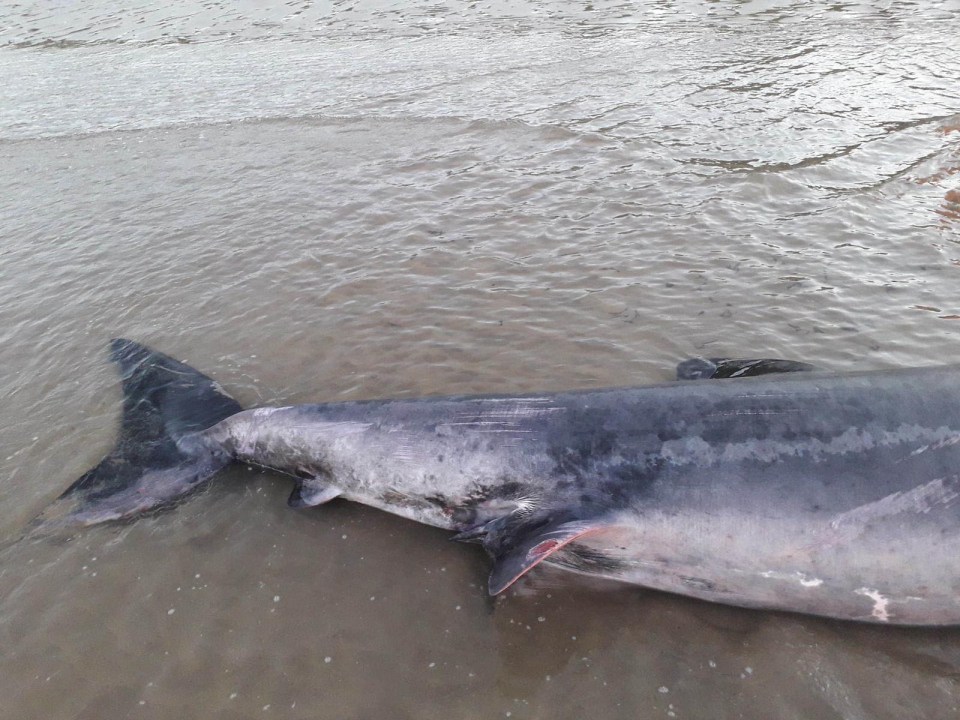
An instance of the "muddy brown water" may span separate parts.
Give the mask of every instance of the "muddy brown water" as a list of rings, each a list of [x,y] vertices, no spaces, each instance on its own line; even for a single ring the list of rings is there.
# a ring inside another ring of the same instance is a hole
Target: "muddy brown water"
[[[245,405],[469,392],[511,392],[636,384],[667,379],[676,361],[695,355],[782,356],[840,369],[936,364],[960,358],[960,7],[959,3],[654,2],[310,3],[205,2],[63,3],[46,0],[0,8],[0,539],[0,718],[948,718],[960,713],[960,630],[895,629],[737,609],[540,570],[497,603],[485,597],[486,557],[437,530],[344,502],[300,512],[285,508],[289,482],[238,466],[176,509],[121,526],[100,526],[57,541],[15,542],[25,523],[110,448],[120,403],[117,382],[105,360],[105,342],[117,334],[145,341],[212,374]]]

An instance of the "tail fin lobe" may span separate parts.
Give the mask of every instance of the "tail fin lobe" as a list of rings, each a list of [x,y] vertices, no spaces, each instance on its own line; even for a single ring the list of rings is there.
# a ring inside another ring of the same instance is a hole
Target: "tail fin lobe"
[[[131,340],[115,339],[110,342],[110,359],[117,365],[122,379],[123,409],[116,445],[102,461],[69,486],[59,498],[36,519],[35,524],[45,529],[123,519],[172,502],[195,488],[232,460],[222,448],[204,439],[197,440],[196,434],[241,411],[241,406],[221,389],[215,381],[183,363]]]

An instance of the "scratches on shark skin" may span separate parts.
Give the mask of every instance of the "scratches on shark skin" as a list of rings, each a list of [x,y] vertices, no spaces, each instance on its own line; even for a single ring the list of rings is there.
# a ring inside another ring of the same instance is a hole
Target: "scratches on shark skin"
[[[914,450],[910,453],[910,457],[914,457],[930,450],[936,450],[951,446],[960,443],[960,433],[957,433],[944,438],[940,440],[920,447]]]
[[[492,433],[528,434],[535,433],[534,429],[524,427],[522,423],[542,416],[564,411],[563,407],[556,406],[550,398],[533,397],[520,399],[486,399],[481,406],[470,412],[459,413],[453,420],[437,425],[437,431],[443,433],[446,428],[470,428],[477,432]]]
[[[392,446],[391,457],[392,461],[404,463],[419,463],[423,460],[425,453],[423,449],[418,446],[414,438],[406,435],[404,435],[402,440],[396,443]]]
[[[805,553],[820,551],[835,545],[854,542],[872,523],[904,513],[927,514],[938,508],[952,506],[960,496],[960,475],[953,475],[942,478],[937,478],[919,486],[906,491],[894,492],[878,500],[864,504],[835,516],[826,526],[816,533],[812,541],[795,551]]]
[[[477,432],[494,433],[533,433],[533,430],[526,429],[522,429],[514,423],[499,421],[466,421],[462,422],[456,422],[444,423],[443,426],[452,427],[460,426],[472,428]]]
[[[873,502],[865,504],[836,516],[830,523],[830,529],[843,534],[846,528],[860,529],[869,522],[905,512],[928,513],[938,506],[947,506],[953,503],[960,495],[956,487],[958,476],[954,475],[944,478],[937,478],[910,490],[893,493]]]
[[[483,398],[480,402],[485,405],[512,404],[522,409],[529,406],[530,412],[546,409],[560,409],[555,406],[555,401],[552,397],[538,396],[536,397],[527,397]]]
[[[597,574],[609,577],[629,569],[630,564],[619,557],[578,543],[572,543],[556,553],[548,560],[548,564],[579,572]]]
[[[384,490],[380,495],[380,499],[385,505],[405,507],[412,510],[435,509],[440,507],[436,502],[432,502],[431,499],[422,498],[392,487]]]
[[[707,418],[711,419],[737,417],[740,416],[767,416],[782,415],[791,413],[795,414],[801,411],[797,408],[758,409],[749,408],[744,409],[710,413]]]
[[[312,430],[316,430],[321,433],[336,437],[350,435],[363,432],[372,427],[372,423],[352,421],[333,421],[324,423],[314,423],[302,426]],[[294,424],[292,427],[300,427]]]

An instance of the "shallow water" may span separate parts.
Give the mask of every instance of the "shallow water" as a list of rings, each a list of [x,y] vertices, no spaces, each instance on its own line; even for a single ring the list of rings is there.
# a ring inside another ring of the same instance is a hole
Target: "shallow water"
[[[300,512],[285,508],[288,481],[238,467],[175,510],[122,526],[92,528],[66,542],[14,542],[27,521],[111,447],[120,395],[103,349],[115,334],[142,340],[213,375],[245,405],[467,392],[502,392],[634,384],[667,379],[676,361],[694,355],[783,356],[839,369],[942,363],[960,355],[960,46],[955,42],[960,3],[618,2],[337,3],[171,2],[61,4],[50,0],[0,8],[0,398],[0,644],[0,717],[578,718],[945,718],[960,706],[960,631],[891,629],[730,608],[541,570],[497,603],[485,597],[488,561],[475,549],[446,542],[446,533],[343,502]]]

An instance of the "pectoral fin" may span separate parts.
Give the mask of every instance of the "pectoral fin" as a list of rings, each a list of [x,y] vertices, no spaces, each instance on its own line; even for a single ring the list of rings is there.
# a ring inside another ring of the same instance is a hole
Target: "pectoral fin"
[[[288,506],[296,508],[309,507],[324,504],[343,494],[341,490],[323,480],[312,478],[305,478],[298,481],[288,500]]]
[[[604,526],[588,521],[570,521],[556,524],[549,524],[530,534],[520,537],[516,544],[504,548],[494,555],[494,566],[489,578],[489,594],[494,595],[501,593],[526,573],[545,559],[565,546],[586,534],[599,529]]]

